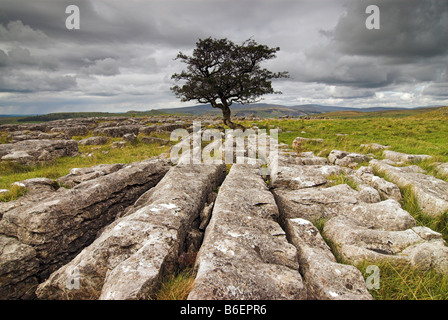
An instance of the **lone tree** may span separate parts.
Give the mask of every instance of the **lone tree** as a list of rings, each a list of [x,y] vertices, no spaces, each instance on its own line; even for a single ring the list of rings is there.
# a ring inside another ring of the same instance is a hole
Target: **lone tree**
[[[224,124],[233,129],[244,127],[231,121],[231,111],[229,107],[234,103],[246,104],[256,102],[259,97],[265,94],[280,93],[282,92],[272,90],[271,79],[289,77],[287,72],[274,73],[260,66],[261,62],[277,57],[275,53],[281,48],[271,48],[265,45],[260,45],[253,40],[249,39],[238,45],[227,39],[214,39],[210,38],[204,39],[199,39],[191,57],[181,52],[177,55],[176,60],[180,60],[188,65],[187,70],[183,70],[180,74],[172,74],[172,80],[185,82],[182,86],[176,85],[170,88],[182,102],[195,100],[201,103],[210,103],[213,108],[218,108],[222,110]]]

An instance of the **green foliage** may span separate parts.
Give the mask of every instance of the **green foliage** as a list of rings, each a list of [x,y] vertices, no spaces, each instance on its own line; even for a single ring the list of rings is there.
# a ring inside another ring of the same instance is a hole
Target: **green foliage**
[[[352,189],[357,190],[358,186],[357,183],[348,177],[346,175],[343,171],[342,173],[337,175],[335,173],[326,178],[331,182],[331,186],[339,185],[342,184],[346,184],[352,188]]]
[[[153,300],[186,300],[191,290],[192,290],[196,274],[195,273],[192,268],[187,268],[183,270],[173,274],[166,277],[162,283],[160,289],[156,293]]]
[[[439,273],[433,270],[426,270],[404,263],[395,262],[385,260],[372,262],[365,261],[356,266],[361,272],[366,279],[370,274],[366,273],[367,266],[372,265],[378,266],[380,273],[380,288],[369,290],[373,297],[378,300],[448,300],[448,275]]]
[[[15,200],[21,196],[25,195],[27,191],[26,188],[16,185],[15,185],[11,187],[8,192],[0,194],[0,202],[6,202]]]

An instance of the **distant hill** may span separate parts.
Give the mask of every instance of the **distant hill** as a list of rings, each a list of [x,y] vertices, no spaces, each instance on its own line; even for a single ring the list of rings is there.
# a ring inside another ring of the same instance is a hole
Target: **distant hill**
[[[364,108],[339,107],[335,106],[327,106],[312,104],[289,106],[275,104],[258,103],[254,104],[245,105],[235,104],[231,106],[232,114],[234,116],[248,116],[253,115],[262,118],[275,118],[285,116],[299,117],[304,116],[324,113],[329,112],[352,112],[358,114],[370,112],[383,112],[401,110],[405,111],[426,108],[424,107],[412,109],[406,108],[384,108],[380,107]],[[204,104],[188,107],[164,109],[159,109],[156,111],[162,111],[169,114],[186,114],[199,116],[200,115],[222,115],[221,110],[214,108],[209,104]]]

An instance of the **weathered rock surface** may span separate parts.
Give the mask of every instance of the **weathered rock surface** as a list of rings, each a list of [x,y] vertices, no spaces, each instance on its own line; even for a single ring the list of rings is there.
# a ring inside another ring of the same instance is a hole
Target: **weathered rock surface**
[[[76,141],[72,140],[47,140],[44,139],[40,140],[30,140],[22,141],[12,144],[0,144],[0,159],[12,161],[30,165],[40,162],[50,161],[56,158],[66,156],[75,156],[78,151],[78,145]]]
[[[9,211],[13,209],[24,205],[28,203],[33,203],[38,202],[44,200],[54,192],[57,188],[57,183],[53,180],[46,178],[34,178],[13,183],[13,184],[26,189],[26,194],[13,201],[4,202],[0,202],[0,219]]]
[[[371,143],[367,144],[362,144],[361,143],[360,148],[365,149],[368,151],[378,151],[388,149],[392,147],[390,146],[386,146],[376,143]]]
[[[277,222],[278,212],[274,199],[259,174],[259,166],[244,164],[234,164],[219,191],[213,210],[212,217],[206,231],[203,244],[199,252],[196,262],[197,275],[194,286],[188,297],[193,300],[200,299],[306,299],[306,290],[303,284],[298,268],[296,248],[287,242],[285,233]]]
[[[448,273],[448,248],[442,238],[442,235],[426,227],[415,227],[393,231],[381,229],[374,229],[349,217],[344,216],[340,216],[329,220],[325,225],[324,230],[325,234],[336,246],[339,253],[348,261],[354,264],[360,263],[364,260],[368,260],[372,261],[386,259],[397,260],[410,263],[421,268],[426,269],[433,268],[440,272]]]
[[[330,164],[347,167],[355,167],[360,163],[369,161],[371,158],[363,154],[346,152],[347,151],[333,150],[332,150],[329,155],[328,157]]]
[[[141,142],[149,144],[156,143],[163,145],[165,145],[169,143],[170,141],[166,139],[154,137],[142,137],[140,138]]]
[[[56,181],[63,185],[63,186],[71,188],[81,183],[82,182],[90,180],[113,173],[123,168],[125,164],[116,163],[118,164],[103,164],[85,168],[75,168],[71,169],[69,174],[65,176],[58,178]]]
[[[282,188],[299,189],[316,187],[325,185],[327,182],[326,176],[327,177],[333,174],[340,174],[342,171],[340,167],[336,166],[322,165],[324,166],[314,165],[294,165],[284,166],[282,161],[278,161],[278,165],[271,165],[271,179],[270,183],[273,188]]]
[[[292,146],[294,149],[298,148],[302,145],[303,141],[306,141],[314,143],[320,143],[324,142],[324,139],[318,138],[312,138],[298,137],[296,138],[295,138],[292,144]]]
[[[113,173],[84,182],[69,190],[61,188],[39,201],[29,201],[6,212],[0,222],[0,234],[15,238],[22,243],[32,247],[36,252],[36,256],[39,261],[39,270],[36,276],[40,279],[45,279],[49,274],[69,261],[80,251],[94,240],[98,231],[112,221],[116,215],[135,202],[140,195],[152,187],[160,180],[170,167],[166,161],[156,160],[147,160],[128,165],[124,168]],[[4,259],[0,255],[0,260]]]
[[[78,141],[78,144],[83,145],[103,145],[107,143],[110,139],[109,137],[101,136],[93,136],[95,137],[91,137],[84,139]]]
[[[393,199],[397,201],[401,201],[402,199],[401,191],[397,185],[375,175],[372,167],[362,167],[355,171],[355,175],[359,178],[365,183],[373,187],[385,198],[389,199]]]
[[[328,165],[329,163],[327,158],[323,157],[316,157],[313,152],[303,152],[298,155],[295,159],[296,164],[303,165]]]
[[[327,300],[368,300],[373,299],[367,290],[364,279],[360,271],[353,266],[339,264],[317,229],[310,221],[299,218],[294,219],[287,219],[285,222],[285,230],[290,241],[295,245],[298,250],[300,272],[303,276],[308,294],[308,299]]]
[[[444,175],[448,176],[448,163],[443,163],[439,165],[438,164],[436,168],[438,172]]]
[[[174,166],[156,187],[147,192],[125,216],[113,222],[102,233],[91,245],[83,250],[75,259],[52,274],[48,280],[39,286],[37,293],[38,297],[44,299],[140,299],[149,298],[157,288],[165,272],[176,263],[178,256],[182,251],[185,239],[195,220],[199,219],[199,214],[209,195],[219,184],[225,176],[225,166],[201,165],[199,166]],[[67,290],[66,284],[75,268],[79,274],[79,289]]]
[[[276,198],[277,204],[283,213],[285,218],[301,218],[313,221],[323,218],[325,219],[341,215],[351,216],[355,220],[360,221],[371,227],[387,226],[391,230],[401,229],[404,226],[409,226],[415,223],[414,219],[405,211],[401,207],[399,203],[391,199],[385,201],[373,203],[367,203],[362,201],[362,194],[345,184],[342,184],[331,187],[318,189],[316,188],[297,190],[274,189],[273,192]]]
[[[89,130],[90,129],[86,126],[82,125],[65,125],[67,126],[53,127],[52,126],[51,132],[61,132],[65,134],[71,138],[74,136],[82,136],[87,134]]]
[[[30,246],[22,243],[14,238],[3,235],[0,235],[0,299],[29,299],[33,297],[34,291],[38,284],[38,280],[36,276],[39,269],[39,262],[36,256],[36,251]]]
[[[140,127],[139,125],[122,125],[122,126],[100,128],[98,128],[93,131],[93,134],[97,135],[98,134],[103,134],[110,137],[115,137],[115,138],[124,136],[126,134],[132,133],[136,135],[138,135]]]
[[[382,155],[387,159],[397,162],[412,162],[419,161],[427,159],[431,159],[432,157],[428,155],[423,155],[407,154],[389,150],[385,150]]]
[[[370,163],[375,169],[386,174],[388,178],[400,187],[411,187],[417,198],[419,205],[424,213],[433,216],[437,216],[447,211],[448,211],[448,182],[436,178],[432,176],[421,173],[422,170],[418,166],[400,167],[394,167],[382,161],[372,160]]]

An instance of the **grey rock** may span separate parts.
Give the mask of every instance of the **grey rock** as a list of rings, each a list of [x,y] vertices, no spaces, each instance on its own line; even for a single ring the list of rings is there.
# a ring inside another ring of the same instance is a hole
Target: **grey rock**
[[[71,169],[69,174],[65,176],[58,178],[56,181],[63,185],[65,187],[71,188],[83,182],[107,175],[117,171],[123,168],[125,164],[121,164],[103,164],[85,168],[75,168]]]
[[[322,165],[324,166],[316,165],[308,165],[304,166],[300,165],[294,165],[284,166],[278,160],[277,165],[270,165],[271,169],[271,186],[274,188],[283,188],[298,189],[316,187],[325,185],[327,181],[326,177],[335,174],[340,174],[342,171],[340,167],[336,166]]]
[[[370,160],[371,159],[367,156],[362,154],[356,153],[351,153],[344,151],[336,150],[332,150],[329,155],[328,157],[330,164],[331,164],[348,167],[355,167],[360,163],[365,162]]]
[[[400,187],[411,187],[417,198],[418,203],[424,213],[433,216],[437,216],[444,213],[448,210],[448,182],[436,178],[432,176],[421,173],[421,169],[415,166],[403,167],[394,167],[387,164],[382,161],[373,160],[369,163],[379,171],[387,174],[388,178]]]
[[[117,214],[133,203],[139,196],[158,182],[170,167],[166,161],[156,160],[149,160],[131,164],[124,168],[108,175],[84,182],[69,190],[61,188],[54,192],[47,195],[45,199],[38,197],[39,201],[34,201],[30,199],[25,203],[6,212],[0,222],[0,234],[15,238],[22,243],[33,248],[39,261],[39,269],[37,276],[41,279],[46,278],[49,274],[69,261],[86,246],[94,240],[98,231],[113,220]]]
[[[51,130],[51,132],[61,132],[65,134],[71,138],[71,137],[76,136],[82,136],[87,135],[89,131],[88,127],[81,125],[72,125],[74,126],[66,125],[68,126],[54,127]]]
[[[392,147],[390,146],[386,146],[376,143],[371,143],[367,144],[362,144],[361,143],[360,148],[365,149],[368,151],[378,151],[388,149]]]
[[[139,125],[121,125],[123,126],[108,127],[102,128],[98,128],[93,131],[93,134],[97,135],[98,134],[102,134],[111,137],[121,137],[126,134],[131,133],[138,135],[140,127]]]
[[[355,175],[365,183],[371,186],[377,190],[380,194],[382,196],[387,199],[393,199],[397,201],[401,201],[402,199],[401,191],[397,185],[384,179],[374,175],[374,171],[372,167],[362,167],[355,171]]]
[[[342,212],[347,212],[355,205],[359,203],[358,193],[346,184],[342,184],[327,188],[309,188],[298,190],[294,190],[281,188],[272,190],[279,208],[283,213],[285,219],[296,218],[302,218],[308,220],[314,221],[321,218],[328,218],[339,215]]]
[[[109,142],[110,138],[109,137],[101,136],[95,136],[93,137],[92,137],[84,139],[78,141],[78,144],[83,145],[103,145]]]
[[[177,262],[187,236],[208,196],[224,177],[226,167],[201,165],[199,166],[177,166],[172,168],[154,189],[150,191],[150,195],[141,199],[127,215],[115,221],[105,229],[97,239],[70,262],[52,274],[48,280],[38,287],[37,296],[42,299],[66,299],[70,298],[81,299],[141,299],[150,298],[159,285],[162,278]],[[79,289],[68,291],[65,285],[76,267],[79,273]]]
[[[384,152],[383,150],[383,156],[387,159],[398,162],[412,162],[419,161],[427,159],[431,159],[432,157],[428,155],[423,155],[407,154],[389,150],[385,150]]]
[[[136,141],[137,141],[137,136],[133,133],[128,133],[123,135],[122,140],[126,142],[132,143]]]
[[[379,230],[371,229],[361,223],[354,220],[349,217],[339,216],[328,221],[323,228],[326,236],[336,247],[338,252],[345,259],[351,263],[356,264],[366,260],[373,261],[386,260],[409,262],[414,265],[423,269],[428,269],[433,268],[439,272],[448,273],[448,248],[442,238],[441,234],[437,233],[426,227],[415,227],[407,229],[391,231],[387,230]]]
[[[35,275],[39,269],[39,262],[36,256],[36,252],[32,247],[22,243],[14,238],[5,236],[0,234],[0,299],[4,300],[9,299],[30,299],[34,297],[34,291],[38,284],[38,279]]]
[[[438,172],[444,175],[448,176],[448,163],[444,163],[437,165],[436,169],[437,169]]]
[[[30,140],[22,141],[12,144],[0,144],[0,160],[7,160],[21,163],[31,165],[41,162],[50,161],[56,158],[66,156],[75,156],[78,151],[78,145],[76,141],[72,140]]]
[[[287,219],[285,225],[285,230],[290,240],[298,249],[299,257],[300,273],[303,275],[308,294],[308,299],[327,300],[371,300],[372,297],[368,291],[363,277],[360,271],[355,267],[338,263],[327,245],[317,229],[307,220],[299,218],[295,219]]]
[[[141,142],[148,144],[156,143],[158,144],[165,145],[169,144],[170,141],[166,139],[154,137],[142,137],[140,138]]]
[[[189,300],[206,299],[233,300],[248,299],[252,300],[263,299],[306,299],[306,289],[298,272],[297,253],[296,248],[287,242],[285,233],[276,221],[278,217],[278,211],[273,197],[259,174],[260,167],[246,164],[234,164],[219,191],[213,210],[212,217],[206,231],[203,244],[199,252],[196,262],[197,275],[193,288],[188,297]]]

